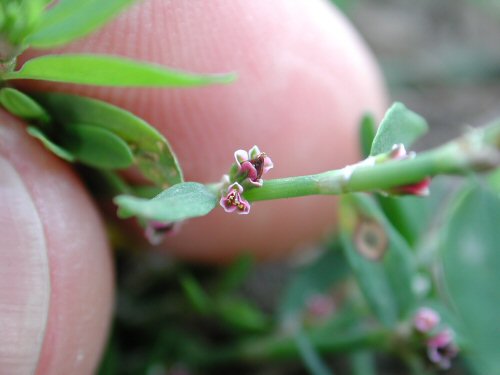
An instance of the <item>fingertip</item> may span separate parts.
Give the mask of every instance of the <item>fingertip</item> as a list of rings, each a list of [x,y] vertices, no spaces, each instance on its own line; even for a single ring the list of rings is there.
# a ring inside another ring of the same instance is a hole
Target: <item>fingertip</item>
[[[0,368],[2,373],[9,374],[23,374],[34,373],[39,359],[44,338],[49,309],[50,291],[50,279],[47,249],[42,223],[30,194],[16,170],[8,160],[0,156],[0,236],[2,243],[0,252],[0,322],[4,322],[0,339]]]
[[[35,139],[28,136],[24,130],[24,125],[0,112],[0,164],[3,168],[0,172],[4,175],[17,176],[16,189],[7,189],[2,181],[0,218],[3,229],[9,231],[16,241],[14,245],[2,246],[1,257],[14,257],[22,274],[13,268],[1,280],[12,290],[27,290],[39,298],[31,298],[27,306],[16,306],[22,314],[28,314],[31,308],[41,313],[36,316],[36,333],[30,337],[23,331],[16,332],[18,339],[28,341],[32,347],[31,353],[35,353],[35,346],[39,352],[29,358],[30,363],[36,370],[23,372],[20,361],[14,362],[5,356],[7,362],[12,362],[12,374],[35,373],[39,375],[52,374],[92,374],[97,365],[107,336],[113,300],[113,274],[109,249],[103,225],[91,200],[74,174],[67,165],[46,151]],[[10,345],[12,358],[20,356],[22,347],[14,347],[3,334],[0,338],[0,347]],[[10,310],[13,305],[0,291],[0,305]],[[16,248],[22,249],[20,254],[15,254]],[[15,195],[9,198],[8,191]],[[23,274],[28,279],[29,283],[23,279]]]

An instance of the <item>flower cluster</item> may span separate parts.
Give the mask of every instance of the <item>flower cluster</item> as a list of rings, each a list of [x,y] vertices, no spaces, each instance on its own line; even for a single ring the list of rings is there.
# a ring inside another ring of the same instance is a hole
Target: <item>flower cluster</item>
[[[447,329],[442,331],[438,333],[427,341],[427,354],[430,361],[435,364],[441,369],[449,369],[451,366],[451,361],[458,353],[458,349],[454,341],[454,336],[451,330]]]
[[[450,328],[447,327],[443,329],[439,329],[440,318],[439,314],[433,309],[422,307],[416,313],[413,320],[414,329],[425,339],[428,359],[440,369],[449,369],[451,366],[451,361],[458,353],[458,348],[455,343],[454,335]]]
[[[222,184],[226,191],[221,195],[220,204],[227,213],[237,212],[239,214],[248,214],[250,211],[250,203],[242,196],[245,184],[249,188],[263,186],[263,181],[262,176],[274,167],[270,158],[255,145],[248,152],[244,150],[238,150],[234,153],[235,161],[235,172],[230,175],[224,175]]]
[[[262,175],[266,173],[273,168],[273,163],[269,157],[265,153],[261,152],[257,146],[255,146],[250,149],[248,153],[244,150],[237,150],[234,154],[238,169],[239,174],[245,176],[252,185],[259,187],[263,185]]]

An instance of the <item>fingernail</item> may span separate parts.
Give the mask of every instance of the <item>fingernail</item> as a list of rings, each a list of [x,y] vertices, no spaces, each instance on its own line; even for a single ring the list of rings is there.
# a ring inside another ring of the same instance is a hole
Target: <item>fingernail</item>
[[[14,375],[35,373],[41,350],[48,316],[50,289],[50,279],[46,244],[42,224],[35,206],[27,189],[14,167],[5,159],[0,156],[0,346],[0,373]]]

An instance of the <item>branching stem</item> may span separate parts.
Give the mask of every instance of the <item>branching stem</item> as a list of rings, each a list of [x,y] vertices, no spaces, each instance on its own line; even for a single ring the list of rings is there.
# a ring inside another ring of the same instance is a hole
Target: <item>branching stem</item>
[[[334,170],[314,175],[292,177],[280,179],[266,180],[262,187],[247,190],[243,196],[250,201],[254,201],[287,198],[311,195],[336,195],[350,192],[371,191],[380,191],[419,182],[427,177],[432,177],[438,175],[455,175],[466,174],[472,171],[486,171],[494,169],[500,166],[500,123],[496,123],[486,127],[472,130],[461,137],[437,148],[420,154],[412,159],[394,160],[372,165],[361,162],[338,170]]]

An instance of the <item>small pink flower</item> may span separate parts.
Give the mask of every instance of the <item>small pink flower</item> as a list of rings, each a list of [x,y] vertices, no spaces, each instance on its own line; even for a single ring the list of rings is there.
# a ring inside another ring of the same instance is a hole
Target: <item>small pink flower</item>
[[[416,330],[422,333],[428,333],[434,329],[438,325],[440,321],[440,317],[438,313],[434,310],[426,307],[421,307],[416,313],[414,317],[413,324]]]
[[[388,193],[395,195],[407,195],[424,196],[428,196],[430,192],[429,188],[431,181],[431,177],[427,177],[422,180],[416,183],[397,187],[389,190]],[[392,160],[401,160],[412,159],[416,156],[416,152],[407,152],[403,144],[394,144],[388,158]]]
[[[430,338],[427,342],[427,354],[430,361],[435,364],[441,369],[449,369],[451,366],[451,361],[458,353],[458,349],[453,340],[453,332],[448,329],[440,332],[436,335]]]
[[[238,168],[239,173],[246,176],[252,184],[259,187],[263,185],[262,175],[266,173],[273,168],[273,163],[271,159],[256,146],[253,146],[248,153],[244,150],[237,150],[234,155]]]
[[[151,245],[158,245],[164,240],[165,236],[169,235],[173,235],[177,233],[180,227],[181,223],[165,222],[152,220],[148,222],[144,232],[147,239]]]
[[[241,195],[243,192],[243,188],[239,183],[234,183],[228,187],[226,195],[221,197],[220,204],[226,212],[230,213],[235,211],[239,214],[248,214],[250,211],[250,205],[248,201],[244,199]]]
[[[430,188],[431,178],[426,176],[422,181],[412,184],[396,187],[398,188],[391,189],[391,194],[398,195],[405,195],[424,196],[428,196],[430,192],[429,186]]]

